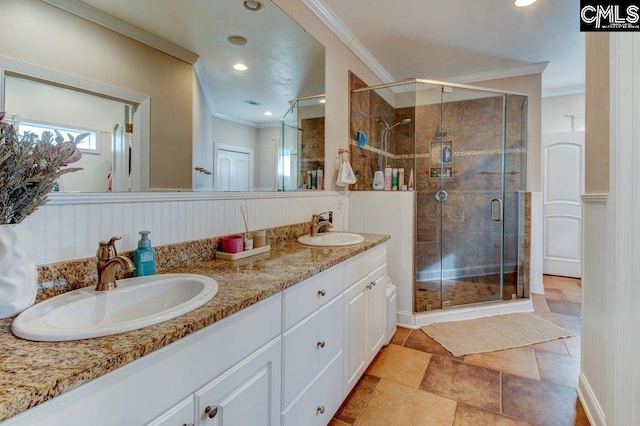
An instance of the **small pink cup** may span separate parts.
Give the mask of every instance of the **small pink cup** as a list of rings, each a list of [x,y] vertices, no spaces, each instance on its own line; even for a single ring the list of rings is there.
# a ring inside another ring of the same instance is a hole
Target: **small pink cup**
[[[222,251],[228,253],[237,253],[243,251],[243,236],[225,236],[221,240]]]

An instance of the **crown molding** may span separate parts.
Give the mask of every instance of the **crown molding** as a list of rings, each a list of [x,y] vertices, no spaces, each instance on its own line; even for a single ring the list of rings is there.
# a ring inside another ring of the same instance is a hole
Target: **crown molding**
[[[147,32],[126,22],[112,16],[102,11],[77,0],[41,0],[46,3],[99,25],[137,41],[156,49],[167,54],[190,64],[194,64],[199,57],[197,54]]]
[[[544,89],[542,92],[542,98],[548,97],[561,96],[565,95],[580,94],[585,94],[585,85],[574,85],[576,86],[559,87],[561,88]]]
[[[521,76],[533,74],[540,74],[545,70],[549,63],[550,62],[541,62],[521,66],[475,73],[471,74],[452,77],[442,78],[443,81],[455,83],[470,83],[491,80]]]
[[[214,101],[212,96],[212,92],[209,87],[207,82],[206,73],[202,65],[202,61],[198,58],[193,65],[194,72],[195,74],[201,90],[205,98],[206,103],[208,107],[211,116],[215,110]]]
[[[385,83],[391,83],[396,81],[355,36],[348,28],[322,0],[303,0],[303,3],[331,30],[332,30],[337,37],[344,42],[347,47],[351,49],[356,56],[360,59]]]
[[[211,115],[216,118],[248,126],[256,128],[259,127],[259,123],[248,120],[232,117],[220,113],[214,112]]]

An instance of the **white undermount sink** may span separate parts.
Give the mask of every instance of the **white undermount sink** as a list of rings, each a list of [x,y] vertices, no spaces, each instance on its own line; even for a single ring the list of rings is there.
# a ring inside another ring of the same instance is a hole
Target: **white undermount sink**
[[[210,277],[193,274],[163,274],[117,280],[117,288],[105,291],[96,291],[94,287],[78,289],[48,299],[29,308],[16,317],[12,325],[12,330],[15,335],[28,340],[41,341],[59,341],[76,340],[110,335],[133,330],[160,323],[191,311],[201,306],[213,298],[218,290],[218,283]]]
[[[360,243],[364,241],[364,237],[357,234],[338,232],[319,233],[317,236],[305,235],[298,238],[298,242],[305,245],[314,246],[323,246],[327,247],[338,246],[346,246]]]

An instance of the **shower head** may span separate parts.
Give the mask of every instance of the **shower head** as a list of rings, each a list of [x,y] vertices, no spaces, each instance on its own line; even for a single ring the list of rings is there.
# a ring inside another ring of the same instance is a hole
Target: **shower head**
[[[386,130],[390,130],[399,125],[403,125],[411,123],[412,120],[410,118],[406,118],[402,120],[401,120],[390,126],[387,122],[381,119],[376,119],[376,122],[381,122],[385,125],[386,129]]]
[[[443,130],[443,128],[442,124],[439,124],[438,129],[438,130],[435,135],[436,138],[440,138],[446,136],[447,134],[447,132]]]

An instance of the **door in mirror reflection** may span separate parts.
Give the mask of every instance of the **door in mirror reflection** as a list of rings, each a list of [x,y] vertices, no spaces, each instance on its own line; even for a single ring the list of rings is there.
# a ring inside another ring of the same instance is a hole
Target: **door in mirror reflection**
[[[251,174],[252,164],[252,155],[251,150],[239,147],[225,146],[217,145],[215,150],[216,162],[216,178],[214,183],[216,191],[248,191],[252,190],[250,183],[252,180]]]

